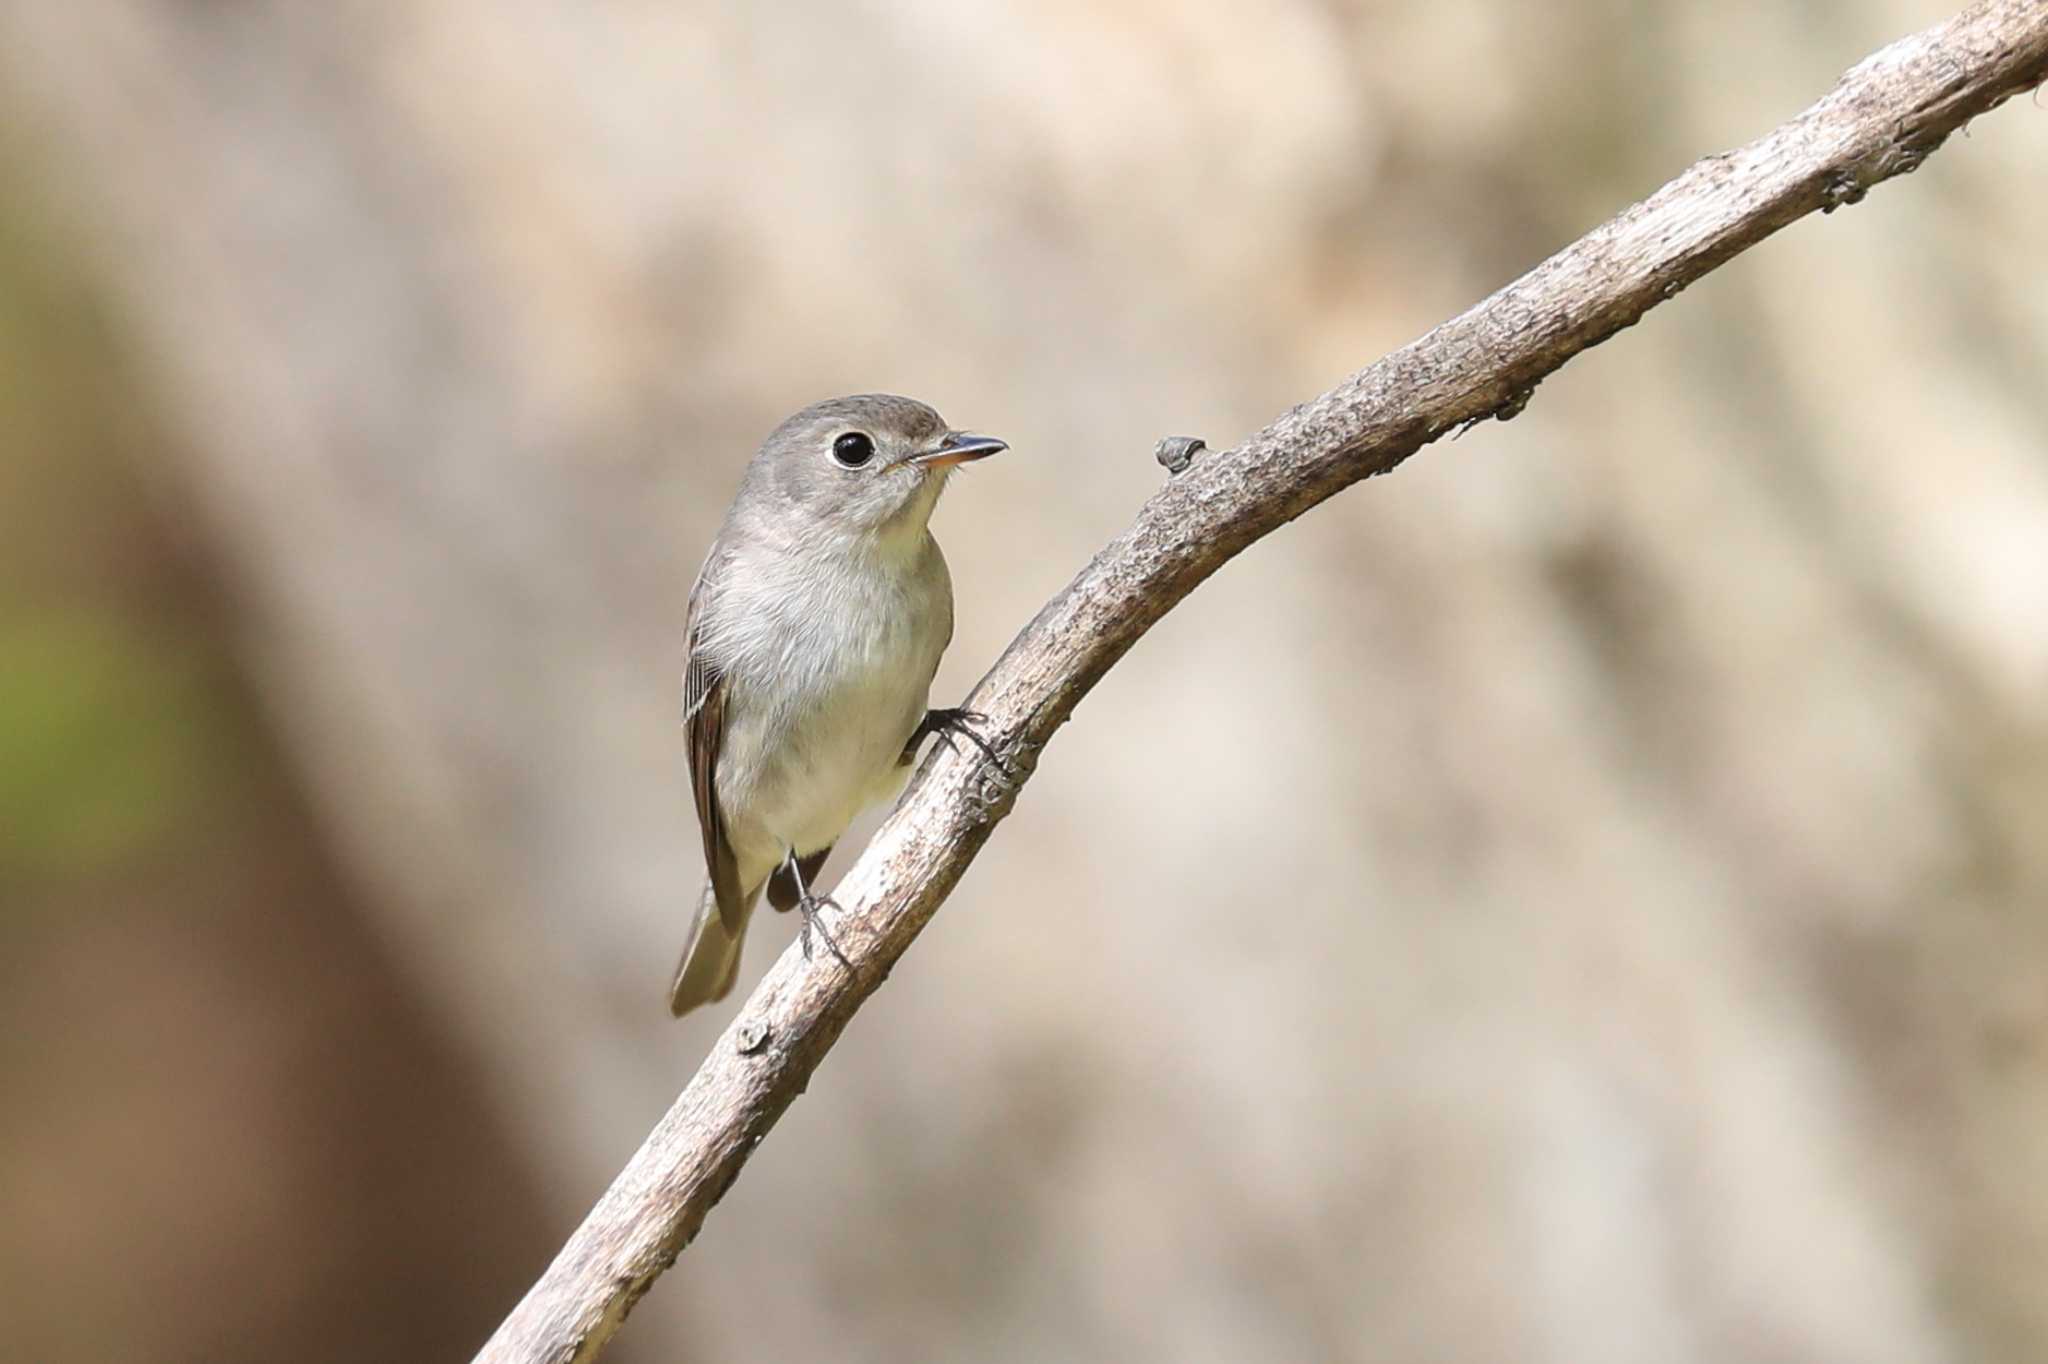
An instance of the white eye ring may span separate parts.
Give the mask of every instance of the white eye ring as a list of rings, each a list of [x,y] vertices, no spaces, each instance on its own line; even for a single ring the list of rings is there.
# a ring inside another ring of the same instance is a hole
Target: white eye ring
[[[873,440],[866,434],[858,431],[851,431],[837,436],[832,446],[832,457],[841,467],[853,469],[865,466],[873,457],[875,452]]]

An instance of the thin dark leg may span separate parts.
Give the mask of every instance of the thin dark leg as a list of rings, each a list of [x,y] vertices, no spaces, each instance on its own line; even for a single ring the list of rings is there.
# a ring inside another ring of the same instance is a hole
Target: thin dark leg
[[[987,722],[987,717],[980,713],[961,707],[929,709],[907,742],[899,763],[907,766],[913,761],[918,747],[925,738],[935,734],[950,748],[955,748],[953,740],[955,734],[964,737],[976,746],[988,760],[1001,768],[1006,766],[991,745],[972,728],[973,724]]]
[[[820,913],[825,906],[840,908],[830,897],[814,897],[804,878],[799,860],[792,849],[787,853],[783,871],[795,884],[798,894],[796,905],[800,915],[800,947],[806,960],[811,958],[811,935],[814,930],[840,965],[851,974],[853,968],[822,921]]]

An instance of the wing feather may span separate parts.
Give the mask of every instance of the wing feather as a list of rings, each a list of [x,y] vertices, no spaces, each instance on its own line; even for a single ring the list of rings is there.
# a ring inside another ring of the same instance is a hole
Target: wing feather
[[[736,935],[747,922],[735,859],[716,794],[718,763],[724,735],[727,688],[725,679],[706,655],[701,635],[702,611],[709,593],[713,565],[708,562],[689,595],[688,656],[684,687],[684,714],[694,802],[701,829],[706,865],[724,927]]]

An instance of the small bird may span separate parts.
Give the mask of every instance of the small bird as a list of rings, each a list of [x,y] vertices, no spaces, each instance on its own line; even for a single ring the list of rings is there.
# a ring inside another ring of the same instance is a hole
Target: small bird
[[[899,793],[918,745],[927,735],[964,730],[971,712],[928,709],[929,687],[954,626],[950,574],[927,522],[953,468],[1008,448],[1001,439],[950,429],[933,408],[905,397],[871,394],[831,399],[805,408],[774,429],[753,459],[690,593],[684,711],[692,786],[709,875],[669,996],[675,1016],[725,997],[734,984],[747,920],[765,884],[772,905],[802,910],[805,948],[820,901],[811,888],[834,844],[861,809]]]

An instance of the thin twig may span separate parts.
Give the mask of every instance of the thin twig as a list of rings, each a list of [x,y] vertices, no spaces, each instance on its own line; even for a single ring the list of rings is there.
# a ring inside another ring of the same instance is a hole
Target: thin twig
[[[1877,183],[1912,170],[1961,125],[2048,76],[2048,2],[1990,0],[1859,63],[1818,103],[1750,146],[1709,158],[1457,318],[1277,420],[1232,451],[1196,453],[1013,642],[969,699],[1003,764],[968,746],[934,749],[902,803],[834,891],[845,910],[833,929],[851,967],[789,951],[774,965],[674,1105],[550,1267],[478,1356],[481,1364],[584,1361],[594,1358],[653,1280],[674,1261],[844,1028],[942,903],[1015,798],[1040,749],[1098,679],[1166,612],[1244,547],[1354,482],[1392,469],[1426,443],[1492,416],[1504,420],[1521,411],[1539,381],[1737,254],[1802,216],[1856,202]]]

